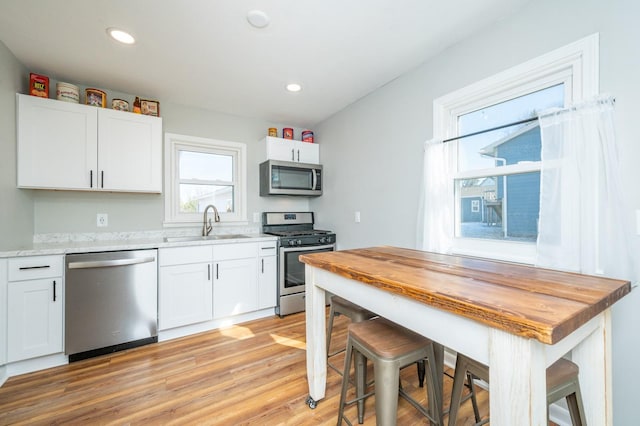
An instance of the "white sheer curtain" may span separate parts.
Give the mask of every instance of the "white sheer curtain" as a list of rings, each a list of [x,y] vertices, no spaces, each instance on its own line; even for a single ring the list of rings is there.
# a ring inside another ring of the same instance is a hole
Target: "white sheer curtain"
[[[418,213],[418,228],[417,249],[445,253],[450,251],[452,241],[454,214],[453,210],[454,204],[453,174],[455,161],[454,155],[455,143],[444,143],[440,140],[435,139],[425,142],[424,151],[422,186],[420,194],[420,205]]]
[[[569,108],[544,112],[539,116],[542,142],[542,159],[539,230],[536,265],[548,268],[560,269],[632,280],[636,278],[630,256],[632,228],[630,217],[631,211],[627,205],[619,171],[619,165],[613,120],[614,100],[610,97],[601,97]]]

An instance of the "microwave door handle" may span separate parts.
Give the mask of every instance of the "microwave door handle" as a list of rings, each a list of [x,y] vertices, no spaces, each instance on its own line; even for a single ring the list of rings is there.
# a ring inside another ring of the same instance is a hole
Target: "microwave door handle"
[[[317,190],[317,171],[316,169],[312,169],[312,188],[313,190]]]

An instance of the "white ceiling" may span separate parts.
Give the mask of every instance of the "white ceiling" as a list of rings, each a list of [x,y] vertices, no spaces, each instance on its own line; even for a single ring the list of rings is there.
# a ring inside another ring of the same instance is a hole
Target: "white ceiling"
[[[348,105],[424,62],[432,56],[483,28],[514,13],[529,0],[139,0],[1,0],[0,5],[0,39],[30,71],[43,73],[58,80],[133,94],[237,115],[260,118],[297,127],[312,127]],[[107,37],[106,27],[116,27],[129,31],[138,41],[132,46],[120,45]],[[247,23],[247,11],[263,10],[272,20],[265,29],[257,29]],[[285,84],[293,81],[301,83],[304,90],[294,94],[284,91]]]

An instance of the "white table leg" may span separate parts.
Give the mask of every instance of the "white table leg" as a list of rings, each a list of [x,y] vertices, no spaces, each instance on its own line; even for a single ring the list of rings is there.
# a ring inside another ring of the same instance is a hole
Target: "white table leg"
[[[572,350],[571,358],[580,368],[579,374],[580,386],[585,412],[587,425],[598,425],[609,426],[613,425],[612,414],[612,381],[611,350],[612,344],[610,339],[611,333],[611,314],[608,310],[600,315],[600,327],[593,332]]]
[[[489,357],[490,365],[490,407],[491,425],[496,426],[541,426],[547,424],[546,382],[545,371],[545,358],[543,344],[533,339],[527,339],[493,328],[490,333]]]
[[[306,361],[310,400],[307,401],[310,407],[314,408],[316,402],[325,397],[327,367],[326,366],[326,337],[325,314],[325,289],[315,286],[315,268],[307,266],[305,270],[306,289],[305,298],[306,320],[306,348],[307,356]]]

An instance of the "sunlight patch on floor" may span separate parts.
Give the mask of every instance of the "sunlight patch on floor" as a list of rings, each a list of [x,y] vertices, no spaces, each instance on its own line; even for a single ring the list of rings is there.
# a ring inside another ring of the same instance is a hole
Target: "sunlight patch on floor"
[[[256,336],[254,334],[249,328],[241,326],[235,325],[230,326],[226,327],[220,329],[220,333],[225,336],[240,340],[248,339]]]
[[[275,343],[294,348],[304,350],[306,349],[306,345],[304,341],[297,340],[275,334],[270,334],[270,336],[274,341]]]

